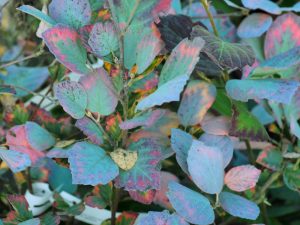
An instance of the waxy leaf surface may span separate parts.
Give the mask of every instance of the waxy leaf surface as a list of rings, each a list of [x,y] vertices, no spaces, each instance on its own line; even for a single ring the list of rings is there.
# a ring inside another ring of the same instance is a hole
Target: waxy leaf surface
[[[16,151],[12,150],[6,150],[0,149],[0,157],[8,166],[13,172],[14,173],[16,173],[24,170],[28,167],[31,166],[31,161],[28,155],[21,152]]]
[[[165,211],[159,212],[153,212],[151,211],[146,214],[140,214],[136,220],[134,224],[135,225],[188,225],[188,223],[184,221],[184,219],[175,214],[170,214],[166,209]]]
[[[273,14],[277,15],[281,14],[281,10],[279,6],[275,3],[270,0],[242,0],[243,5],[247,8],[250,9],[254,10],[259,9],[267,12]]]
[[[46,22],[48,25],[52,25],[53,26],[57,24],[57,22],[47,15],[41,11],[29,5],[23,5],[18,8],[17,9],[23,12],[31,15],[42,21]]]

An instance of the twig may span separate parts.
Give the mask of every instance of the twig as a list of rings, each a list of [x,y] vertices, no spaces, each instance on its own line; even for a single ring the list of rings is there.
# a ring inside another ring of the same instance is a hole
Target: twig
[[[249,160],[251,163],[252,164],[254,165],[256,162],[255,157],[253,153],[253,150],[250,143],[249,139],[247,139],[246,138],[245,143],[247,149]]]
[[[32,181],[31,177],[30,168],[27,168],[26,173],[27,179],[27,183],[28,189],[31,194],[35,194],[33,192]]]
[[[48,96],[40,94],[41,93],[34,92],[25,88],[24,87],[11,85],[12,88],[19,89],[29,93],[33,95],[48,99],[50,101],[54,103],[56,102],[56,100]]]
[[[216,18],[232,17],[239,17],[246,16],[248,13],[242,11],[240,12],[233,12],[229,13],[217,14],[212,17]],[[194,17],[190,17],[193,19],[209,19],[209,16],[192,16]]]
[[[207,0],[200,0],[206,12],[211,24],[215,35],[219,37],[219,35],[215,24],[214,21],[213,17],[210,11],[209,10],[209,5]]]
[[[141,0],[136,0],[135,4],[132,11],[131,12],[129,17],[126,23],[124,30],[122,34],[123,35],[125,34],[129,26],[133,19],[139,5]]]
[[[112,192],[111,207],[111,225],[115,225],[116,223],[116,212],[118,207],[120,191],[119,189],[113,186]]]

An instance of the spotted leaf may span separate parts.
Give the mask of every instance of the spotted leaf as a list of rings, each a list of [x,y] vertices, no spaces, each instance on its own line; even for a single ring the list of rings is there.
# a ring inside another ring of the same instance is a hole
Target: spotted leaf
[[[73,118],[78,119],[84,117],[86,108],[87,106],[87,94],[85,90],[82,85],[76,82],[72,81],[64,81],[59,83],[54,86],[54,91],[57,98],[64,110],[72,116]]]
[[[258,206],[253,202],[246,199],[240,196],[227,192],[222,192],[219,197],[220,199],[220,203],[223,209],[231,215],[234,216],[246,219],[252,220],[256,220],[259,215],[260,211]]]
[[[119,148],[110,153],[110,155],[113,161],[122,169],[126,171],[130,170],[135,164],[138,159],[138,154],[136,151],[126,150]]]
[[[21,152],[19,152],[12,150],[6,150],[0,149],[0,157],[8,166],[14,173],[16,173],[24,170],[31,165],[31,161],[28,155]]]
[[[135,225],[188,225],[188,223],[186,222],[180,217],[176,214],[170,214],[166,209],[165,211],[159,212],[153,212],[151,211],[146,214],[140,214],[136,220],[134,224]]]
[[[103,139],[103,134],[97,124],[90,119],[86,117],[84,117],[76,121],[75,126],[81,130],[94,144],[98,144],[99,145],[103,144],[104,140]]]
[[[189,150],[187,159],[188,169],[194,183],[203,191],[210,194],[217,194],[221,192],[223,187],[224,171],[224,165],[222,151],[215,146],[210,146],[206,145],[202,142],[194,140]]]
[[[82,74],[86,74],[90,71],[86,65],[87,57],[87,53],[82,43],[79,35],[76,30],[60,24],[46,30],[42,35],[44,41],[49,49],[54,55],[57,59],[60,62],[73,72],[76,72]]]
[[[244,165],[240,166],[234,167],[227,172],[224,179],[225,184],[232,190],[234,191],[241,192],[249,189],[255,187],[256,184],[259,178],[261,171],[255,168],[254,166],[250,165]]]
[[[106,155],[105,151],[103,149],[96,145],[85,142],[79,142],[73,145],[69,153],[69,158],[68,158],[72,175],[73,184],[95,185],[100,184],[106,184],[115,178],[119,173],[118,167],[117,166],[110,157]]]
[[[216,93],[216,89],[214,85],[209,84],[205,82],[194,80],[196,81],[190,81],[187,86],[185,90],[177,113],[179,117],[181,124],[185,126],[199,124],[208,110],[212,105],[215,99]]]
[[[169,189],[167,195],[172,205],[178,214],[184,218],[187,222],[199,225],[207,225],[213,223],[215,218],[214,212],[212,207],[210,204],[209,200],[199,193],[189,189],[187,187],[183,186],[178,183],[174,182],[169,182]]]

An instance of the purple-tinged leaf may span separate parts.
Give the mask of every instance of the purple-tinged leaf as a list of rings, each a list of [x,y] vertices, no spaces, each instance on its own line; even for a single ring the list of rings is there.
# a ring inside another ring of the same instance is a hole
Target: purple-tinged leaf
[[[90,22],[92,13],[90,4],[89,0],[52,0],[50,4],[49,5],[49,13],[52,18],[59,23],[67,25],[76,29],[88,24]]]
[[[85,108],[86,110],[88,100],[87,98],[87,94],[85,90],[81,84],[73,81],[64,81],[59,83],[54,86],[54,92],[56,97],[63,108],[64,110],[74,118],[77,119],[84,117],[85,113]]]
[[[86,117],[84,117],[76,121],[75,126],[81,130],[94,144],[98,144],[99,145],[103,144],[104,140],[103,139],[103,134],[97,124],[96,124],[90,119]]]
[[[157,109],[152,111],[151,111],[141,114],[143,115],[138,116],[126,121],[120,123],[120,128],[124,130],[127,130],[135,128],[140,126],[149,127],[153,125],[155,123],[164,115],[166,111],[165,110]]]
[[[69,150],[61,148],[55,147],[54,148],[47,152],[46,156],[49,158],[68,158]]]
[[[203,191],[210,194],[217,194],[221,192],[223,187],[224,181],[224,167],[223,156],[222,151],[215,146],[207,146],[202,142],[194,140],[189,150],[187,159],[188,169],[194,183]]]
[[[70,148],[69,156],[68,160],[69,160],[71,172],[72,172],[72,176],[73,184],[95,185],[100,184],[106,184],[115,178],[119,173],[119,169],[113,161],[106,153],[103,149],[96,145],[85,142],[78,142]]]
[[[239,102],[235,101],[237,102],[233,102],[232,106],[233,112],[229,134],[230,136],[239,137],[244,139],[247,138],[254,141],[268,141],[269,137],[267,132],[264,127],[254,115],[249,112],[247,108],[243,103]]]
[[[174,175],[168,172],[161,171],[160,176],[160,181],[161,179],[160,185],[160,189],[156,191],[155,196],[153,200],[153,203],[157,204],[164,208],[168,209],[172,209],[172,207],[166,194],[167,194],[168,188],[168,184],[173,181],[174,182],[179,182],[179,179]]]
[[[201,123],[201,127],[206,133],[216,135],[228,135],[230,127],[230,121],[228,117],[222,116],[216,117],[209,116],[205,117]]]
[[[252,38],[259,37],[269,29],[272,24],[273,21],[271,16],[267,14],[263,13],[254,13],[246,17],[241,23],[238,28],[237,33],[240,38]]]
[[[23,5],[17,8],[17,10],[19,10],[30,15],[31,15],[40,20],[47,23],[48,25],[52,25],[53,26],[57,24],[58,23],[46,14],[39,10],[29,5]]]
[[[20,225],[40,225],[40,219],[39,218],[35,218],[33,219],[27,220],[23,222],[17,224]]]
[[[102,57],[108,55],[112,52],[116,51],[119,47],[118,38],[114,25],[112,22],[108,22],[102,23],[99,22],[94,25],[91,32],[90,31],[90,36],[88,42],[89,45],[93,53],[99,57]]]
[[[180,77],[184,75],[189,77],[199,59],[200,50],[202,49],[205,43],[202,38],[197,37],[190,41],[188,38],[183,39],[173,50],[167,61],[164,65],[159,78],[159,82],[158,86],[161,87],[171,81],[178,77]],[[174,89],[169,89],[172,90]]]
[[[214,85],[201,81],[194,80],[189,82],[185,90],[177,113],[178,113],[179,119],[182,125],[187,126],[191,125],[192,126],[200,123],[208,110],[212,105],[215,99],[216,93],[216,89]]]
[[[21,152],[16,151],[12,150],[6,150],[0,149],[0,157],[8,166],[13,172],[14,173],[16,173],[24,170],[28,167],[31,166],[31,161],[28,155]]]
[[[161,212],[156,212],[150,211],[146,214],[140,214],[136,220],[134,224],[135,225],[188,225],[188,223],[184,221],[184,219],[175,214],[171,214],[166,210],[165,210]]]
[[[253,10],[259,9],[267,12],[271,14],[273,14],[277,15],[281,14],[281,10],[279,6],[275,3],[270,0],[242,0],[243,5],[247,8]]]
[[[139,43],[137,47],[136,56],[137,73],[141,73],[145,71],[151,64],[155,58],[160,52],[163,49],[164,45],[160,38],[156,36],[154,32],[151,32],[143,38],[142,39]]]
[[[216,135],[215,135],[204,133],[199,139],[199,141],[203,142],[205,145],[209,146],[216,147],[220,150],[221,150],[223,156],[224,168],[229,164],[233,156],[233,153],[234,145],[232,141],[228,136]]]
[[[271,58],[277,55],[288,51],[295,47],[300,46],[300,17],[295,14],[291,13],[287,13],[280,16],[276,19],[268,31],[266,35],[264,47],[264,52],[267,59]],[[293,68],[287,71],[281,72],[279,73],[284,77],[294,77],[300,70],[298,66],[297,69]]]
[[[85,198],[85,204],[91,207],[100,209],[104,209],[107,205],[107,204],[101,196],[89,196]]]
[[[281,152],[277,149],[272,148],[268,148],[262,151],[261,151],[257,158],[256,162],[261,165],[271,170],[277,171],[275,170],[280,170],[283,159]]]
[[[193,138],[190,134],[183,131],[179,129],[174,129],[174,127],[171,131],[171,146],[174,151],[175,151],[176,155],[176,159],[178,163],[182,169],[187,175],[188,173],[189,175],[187,162],[188,152],[191,146],[193,141]]]
[[[18,86],[24,88],[28,90],[33,91],[37,90],[48,78],[49,76],[49,72],[47,67],[21,67],[15,66],[13,65],[6,68],[7,72],[7,74],[1,74],[1,71],[0,74],[0,80],[3,80],[3,83],[6,85]],[[18,97],[22,97],[31,94],[26,91],[18,89],[16,89],[16,94]]]
[[[213,223],[215,218],[214,212],[212,207],[210,204],[209,200],[202,195],[190,189],[175,182],[169,182],[169,191],[166,193],[172,205],[178,214],[184,218],[188,222],[198,225],[207,225]]]
[[[88,97],[88,101],[87,108],[92,112],[98,113],[105,116],[109,115],[113,113],[118,103],[118,97],[116,91],[110,78],[107,72],[102,68],[98,68],[95,72],[90,74],[86,76],[81,76],[79,83],[83,86],[86,91]]]
[[[226,90],[228,95],[233,99],[241,101],[246,102],[250,99],[258,100],[262,99],[266,99],[275,102],[280,103],[289,104],[293,96],[298,88],[300,83],[295,81],[287,80],[272,79],[254,80],[250,80],[229,80],[226,84]]]
[[[162,105],[162,104],[175,101],[179,101],[180,99],[180,95],[186,83],[189,78],[187,75],[183,75],[177,77],[170,81],[160,86],[156,91],[140,101],[136,107],[136,110],[144,110],[151,107],[156,106]],[[172,90],[172,92],[169,91]]]
[[[133,168],[127,171],[121,170],[119,176],[115,181],[115,185],[120,188],[123,187],[127,190],[133,190],[144,191],[150,189],[156,189],[156,190],[160,188],[160,181],[159,164],[163,154],[164,148],[157,140],[150,138],[143,138],[135,142],[132,142],[127,148],[133,151],[137,151],[138,155],[138,158]]]
[[[28,121],[25,125],[25,130],[28,142],[30,145],[30,146],[39,151],[43,151],[48,149],[55,145],[56,142],[54,137],[46,130],[36,123],[35,122]]]
[[[129,194],[132,199],[143,204],[147,204],[147,205],[151,204],[155,196],[156,192],[156,190],[150,189],[151,190],[144,191],[140,192],[142,191],[129,191]]]
[[[88,52],[92,52],[92,51],[91,47],[90,47],[88,42],[90,37],[90,35],[93,29],[94,25],[95,24],[91,24],[84,26],[79,29],[78,32],[80,35],[80,36],[82,43]]]
[[[252,188],[255,187],[261,173],[261,171],[251,165],[244,165],[240,166],[234,167],[227,172],[224,179],[225,184],[232,190],[234,191],[241,192]]]
[[[237,195],[227,192],[222,192],[219,197],[220,199],[220,203],[223,209],[231,215],[234,216],[246,219],[255,220],[256,220],[259,215],[260,211],[258,206],[253,202],[248,200],[247,199]]]
[[[61,25],[57,25],[45,31],[42,35],[44,41],[49,49],[54,55],[57,59],[60,62],[73,72],[76,72],[82,74],[86,74],[90,71],[86,65],[87,57],[87,53],[81,41],[80,36],[77,31],[73,29],[66,26]]]
[[[275,120],[273,116],[268,112],[267,111],[264,107],[265,106],[263,106],[259,104],[260,105],[256,105],[253,109],[252,107],[251,113],[259,120],[261,124],[266,125],[273,123]]]

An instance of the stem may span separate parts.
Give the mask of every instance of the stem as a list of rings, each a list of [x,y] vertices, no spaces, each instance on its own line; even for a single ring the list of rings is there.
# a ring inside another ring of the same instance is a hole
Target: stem
[[[231,17],[241,17],[247,15],[247,13],[240,11],[242,12],[237,12],[227,13],[219,14],[212,16],[215,18]],[[190,18],[194,19],[206,19],[210,17],[207,16],[194,16]]]
[[[31,177],[30,168],[27,168],[26,174],[27,176],[26,175],[27,179],[27,183],[28,189],[31,194],[35,194],[33,192],[32,181]]]
[[[209,4],[207,0],[200,0],[206,12],[212,26],[214,33],[218,38],[219,36],[215,23],[213,19],[213,17],[210,11],[209,10]]]
[[[112,192],[111,207],[111,225],[115,225],[116,223],[116,212],[118,207],[120,191],[119,189],[113,186]]]
[[[19,89],[29,93],[33,95],[48,99],[50,101],[54,103],[56,102],[56,100],[52,98],[45,95],[43,95],[39,93],[31,91],[23,87],[11,85],[12,88]]]
[[[254,165],[256,162],[255,157],[253,153],[253,150],[250,143],[249,139],[246,139],[245,142],[248,154],[249,161]]]

